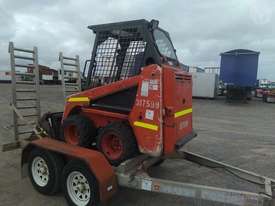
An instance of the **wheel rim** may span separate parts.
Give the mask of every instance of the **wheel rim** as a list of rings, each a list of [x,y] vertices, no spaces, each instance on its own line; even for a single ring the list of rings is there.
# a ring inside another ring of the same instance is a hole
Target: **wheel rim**
[[[38,156],[33,159],[32,164],[31,170],[32,172],[32,176],[35,183],[40,186],[43,187],[47,185],[49,180],[49,170],[46,162],[43,158]]]
[[[108,158],[108,159],[112,160],[116,160],[117,159],[122,155],[123,151],[123,145],[121,140],[118,135],[112,134],[107,134],[102,137],[101,147],[103,152]]]
[[[66,127],[64,131],[64,134],[66,142],[67,142],[73,145],[78,145],[79,141],[79,133],[75,125],[70,125]]]
[[[90,200],[91,196],[91,193],[90,186],[86,178],[82,173],[77,171],[72,171],[68,176],[66,184],[67,188],[68,194],[69,195],[71,200],[77,205],[80,206],[84,206],[88,204]]]

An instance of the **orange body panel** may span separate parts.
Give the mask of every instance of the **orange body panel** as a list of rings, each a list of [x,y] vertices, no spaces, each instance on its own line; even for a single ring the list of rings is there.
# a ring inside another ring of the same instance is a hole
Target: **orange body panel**
[[[136,97],[135,103],[129,116],[129,121],[134,131],[140,152],[154,156],[161,156],[163,149],[162,124],[162,68],[156,65],[152,65],[143,69],[140,76],[139,85]]]
[[[136,76],[125,80],[118,81],[111,84],[91,89],[87,90],[71,95],[70,97],[88,97],[91,101],[98,98],[106,96],[106,95],[114,93],[131,87],[137,85],[140,77]],[[84,107],[88,108],[89,106],[89,102],[66,102],[65,108],[64,110],[63,119],[70,115],[70,113],[73,109],[77,107],[81,108]]]
[[[75,146],[56,140],[48,138],[44,138],[42,139],[35,140],[30,143],[30,145],[34,145],[41,148],[61,154],[68,158],[77,158],[84,161],[93,173],[97,179],[99,186],[100,196],[100,200],[104,202],[111,198],[115,194],[117,190],[117,182],[114,171],[113,169],[104,156],[104,155],[97,151],[81,147]],[[112,186],[112,190],[108,190],[109,187]]]
[[[113,121],[128,121],[132,128],[135,135],[140,152],[154,156],[167,155],[175,151],[175,144],[180,140],[192,132],[192,84],[191,75],[178,68],[174,68],[170,66],[164,65],[160,66],[156,65],[150,65],[141,69],[141,73],[138,75],[125,80],[118,81],[110,84],[81,92],[68,97],[88,97],[90,101],[84,102],[67,102],[65,108],[63,119],[67,117],[75,108],[79,108],[81,113],[85,115],[91,119],[97,127],[102,127]],[[133,87],[138,86],[135,102],[129,115],[89,108],[90,102],[104,96]]]
[[[169,154],[173,152],[177,141],[191,133],[193,129],[192,122],[192,111],[186,114],[175,117],[178,112],[184,111],[192,109],[192,80],[191,76],[185,72],[178,70],[176,70],[170,67],[164,66],[164,73],[163,77],[164,81],[163,92],[163,102],[165,110],[164,121],[164,130],[163,128],[164,136],[164,154]]]

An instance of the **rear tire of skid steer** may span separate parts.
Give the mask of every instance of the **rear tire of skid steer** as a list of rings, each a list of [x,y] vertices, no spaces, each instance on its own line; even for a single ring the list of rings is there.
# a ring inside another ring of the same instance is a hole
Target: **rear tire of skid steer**
[[[97,147],[99,151],[103,153],[111,165],[117,166],[124,161],[131,158],[135,156],[138,152],[135,135],[133,133],[131,127],[122,122],[113,122],[108,125],[102,129],[97,137]]]
[[[53,195],[57,193],[59,191],[61,183],[61,174],[64,164],[63,159],[58,155],[48,151],[40,149],[33,149],[30,154],[29,156],[28,165],[29,174],[31,182],[35,189],[39,192],[45,195]]]
[[[62,184],[65,195],[68,205],[73,206],[85,205],[86,206],[98,206],[100,201],[99,196],[99,190],[98,183],[95,176],[93,174],[87,166],[81,161],[76,159],[69,162],[64,168],[62,174]]]
[[[82,115],[74,115],[67,117],[63,122],[62,129],[61,140],[73,145],[76,145],[84,147],[91,147],[94,137],[95,139],[96,133],[96,129],[92,122],[86,117]]]

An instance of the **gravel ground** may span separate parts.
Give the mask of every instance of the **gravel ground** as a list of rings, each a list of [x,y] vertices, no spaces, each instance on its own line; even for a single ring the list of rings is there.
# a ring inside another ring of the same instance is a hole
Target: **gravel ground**
[[[241,104],[235,103],[229,104],[222,98],[215,100],[209,100],[195,99],[193,104],[194,116],[194,127],[198,133],[198,137],[186,145],[187,150],[197,153],[249,170],[268,176],[275,178],[275,130],[274,126],[275,112],[275,104],[267,104],[255,99],[247,104]],[[20,150],[8,152],[0,152],[0,205],[10,206],[13,205],[39,205],[43,206],[66,205],[65,201],[62,194],[50,197],[44,196],[36,192],[33,188],[28,178],[21,179],[20,174]],[[217,170],[211,170],[186,161],[174,160],[167,160],[160,166],[152,169],[150,173],[156,177],[200,184],[205,184],[243,190],[254,191],[258,188],[250,184]],[[173,205],[177,206],[181,205],[203,205],[199,202],[168,195],[155,194],[127,189],[122,188],[117,195],[108,205],[113,206],[119,205],[122,206],[130,205],[139,206],[155,206],[160,205],[164,206]],[[0,113],[1,117],[0,122],[0,139],[2,143],[10,142],[12,137],[12,116],[9,108],[10,96],[10,84],[0,84]],[[50,111],[61,111],[63,107],[62,94],[60,86],[41,86],[41,103],[43,112]]]

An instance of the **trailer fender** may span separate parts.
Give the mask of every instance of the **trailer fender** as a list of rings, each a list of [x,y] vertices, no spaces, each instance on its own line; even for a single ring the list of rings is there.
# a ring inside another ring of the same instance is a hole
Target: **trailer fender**
[[[54,152],[63,156],[64,160],[68,161],[72,159],[78,159],[82,160],[91,171],[96,178],[98,182],[100,198],[100,202],[104,202],[111,198],[116,192],[118,188],[115,173],[112,167],[106,159],[103,154],[94,150],[68,144],[54,139],[46,138],[35,140],[31,142],[23,149],[21,159],[22,177],[26,176],[27,172],[28,157],[31,151],[36,148],[44,149],[48,151]]]

